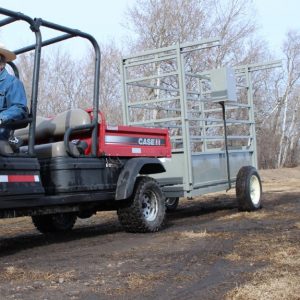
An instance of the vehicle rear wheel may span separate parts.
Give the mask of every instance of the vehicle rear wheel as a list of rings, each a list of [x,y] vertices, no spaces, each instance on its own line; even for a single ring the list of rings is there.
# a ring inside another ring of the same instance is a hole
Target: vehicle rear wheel
[[[178,206],[179,201],[179,197],[169,197],[168,199],[167,197],[165,203],[166,207],[166,211],[168,212],[172,212],[176,210]]]
[[[70,231],[73,227],[75,223],[77,218],[76,214],[72,213],[62,213],[58,214],[44,215],[36,216],[32,216],[32,220],[35,227],[42,233],[61,232]]]
[[[236,181],[236,195],[238,203],[239,210],[244,211],[254,211],[261,208],[261,200],[262,188],[260,176],[255,168],[251,166],[244,166],[239,170]]]
[[[159,230],[162,226],[164,222],[165,216],[165,200],[163,194],[159,185],[155,180],[149,177],[139,177],[136,181],[133,195],[129,201],[120,207],[117,212],[119,220],[122,225],[126,231],[131,232],[155,232]]]

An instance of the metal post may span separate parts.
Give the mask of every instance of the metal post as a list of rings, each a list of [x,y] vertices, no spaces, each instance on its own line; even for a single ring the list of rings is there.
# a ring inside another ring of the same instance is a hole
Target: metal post
[[[226,161],[227,171],[228,185],[228,189],[225,191],[229,191],[230,190],[232,186],[231,185],[230,166],[230,161],[228,147],[227,130],[226,117],[225,104],[224,102],[220,102],[220,104],[222,108],[222,112],[224,128],[224,139],[225,145]]]
[[[123,110],[123,122],[125,125],[129,125],[129,120],[128,95],[126,83],[127,76],[126,75],[126,68],[125,61],[123,58],[121,61],[121,80],[122,92],[122,96],[123,102],[122,100]]]
[[[31,108],[30,106],[32,120],[29,127],[28,155],[32,156],[34,155],[35,133],[36,125],[37,103],[38,91],[39,77],[40,65],[41,51],[42,37],[39,28],[39,26],[35,26],[30,29],[35,32],[36,40],[35,54],[34,61],[34,65],[32,83],[31,105]]]
[[[192,167],[191,158],[190,140],[189,127],[189,122],[187,112],[187,94],[185,81],[184,58],[182,53],[181,55],[181,49],[179,43],[177,46],[177,56],[178,72],[179,88],[180,94],[181,112],[182,132],[183,142],[185,166],[183,167],[185,168],[184,172],[186,176],[187,182],[185,182],[185,190],[188,191],[192,190],[193,181],[192,178],[192,172],[191,165]]]
[[[252,162],[254,167],[258,168],[257,153],[256,135],[255,126],[254,110],[253,95],[252,79],[251,72],[248,66],[246,66],[245,69],[245,73],[247,84],[247,95],[249,108],[248,109],[249,121],[251,122],[250,127],[250,134],[252,137],[252,143],[251,147],[253,151],[252,154]]]

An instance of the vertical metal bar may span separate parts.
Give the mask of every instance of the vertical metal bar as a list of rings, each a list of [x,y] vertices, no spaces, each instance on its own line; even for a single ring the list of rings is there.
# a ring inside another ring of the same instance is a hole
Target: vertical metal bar
[[[249,121],[251,122],[250,127],[250,134],[252,137],[252,143],[251,147],[253,151],[252,158],[252,163],[254,167],[258,168],[257,153],[256,133],[255,128],[254,108],[253,97],[252,76],[250,69],[247,65],[245,68],[245,73],[247,85],[248,86],[247,91],[248,104],[249,106],[248,111]]]
[[[184,170],[184,188],[187,192],[192,190],[193,188],[192,168],[191,155],[190,141],[189,122],[187,112],[187,97],[186,86],[184,66],[184,58],[182,53],[181,55],[181,49],[179,43],[177,46],[177,58],[179,87],[181,111],[182,134],[183,138],[184,158],[185,163]]]
[[[204,120],[202,121],[200,123],[202,128],[201,133],[203,136],[204,137],[203,142],[203,151],[207,151],[207,146],[206,131],[206,127],[205,125],[206,121],[204,121],[205,117],[205,108],[203,100],[202,102],[201,99],[203,94],[203,90],[202,79],[198,78],[198,83],[200,92],[199,101],[199,105],[201,113],[201,117]]]
[[[225,144],[226,160],[227,171],[228,185],[228,189],[225,191],[229,191],[230,190],[232,186],[231,185],[230,166],[230,163],[228,147],[227,130],[226,117],[225,104],[224,102],[220,102],[220,104],[222,108],[223,123],[224,127],[224,140]]]
[[[35,155],[34,154],[35,135],[36,125],[37,103],[38,92],[39,80],[40,65],[41,53],[42,37],[39,28],[33,28],[34,26],[30,28],[35,32],[36,42],[35,50],[34,65],[32,83],[31,105],[30,109],[32,120],[29,127],[28,154],[31,156]]]
[[[89,38],[94,47],[95,53],[95,63],[94,82],[93,103],[93,121],[94,127],[92,133],[92,144],[91,155],[95,157],[98,155],[98,122],[99,104],[99,100],[100,78],[100,73],[101,55],[100,48],[96,40],[92,37]]]
[[[128,100],[128,96],[126,80],[126,70],[125,59],[122,59],[121,62],[121,77],[122,95],[122,99],[123,99],[122,103],[123,109],[123,122],[125,125],[129,125],[129,111]]]

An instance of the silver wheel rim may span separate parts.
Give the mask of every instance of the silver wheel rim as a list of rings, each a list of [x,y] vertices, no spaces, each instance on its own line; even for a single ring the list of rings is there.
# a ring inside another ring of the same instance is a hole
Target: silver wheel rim
[[[251,200],[254,205],[258,205],[260,200],[261,191],[260,190],[260,183],[258,177],[254,175],[252,175],[250,179],[250,194]]]
[[[149,191],[149,192],[144,193],[142,199],[142,207],[144,218],[148,221],[152,221],[156,219],[158,212],[158,202],[157,197],[155,194],[155,193]]]

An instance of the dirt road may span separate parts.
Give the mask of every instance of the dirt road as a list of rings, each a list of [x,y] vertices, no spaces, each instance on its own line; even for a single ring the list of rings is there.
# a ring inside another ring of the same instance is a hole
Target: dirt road
[[[263,209],[253,213],[238,212],[233,194],[218,193],[191,201],[183,200],[177,211],[169,215],[166,228],[157,234],[130,234],[123,231],[114,212],[99,213],[91,219],[78,221],[73,232],[64,236],[45,236],[38,233],[34,228],[29,218],[0,220],[0,299],[167,299],[300,299],[300,168],[261,172],[264,190],[263,201]]]

